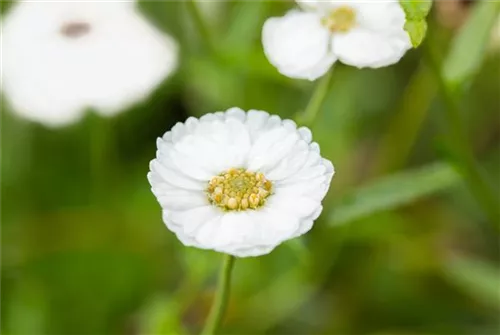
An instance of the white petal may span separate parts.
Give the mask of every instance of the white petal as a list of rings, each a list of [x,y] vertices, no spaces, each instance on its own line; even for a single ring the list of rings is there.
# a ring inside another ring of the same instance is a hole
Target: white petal
[[[356,12],[357,25],[362,28],[377,32],[383,32],[387,34],[398,34],[404,31],[404,27],[406,20],[406,16],[398,0],[387,0],[383,1],[373,2],[368,1],[364,2],[356,2],[352,4]]]
[[[186,246],[195,247],[205,249],[203,246],[198,244],[196,240],[192,237],[184,233],[181,228],[170,221],[165,219],[165,216],[163,220],[169,230],[175,233],[175,234],[181,243]]]
[[[232,157],[231,162],[231,167],[240,167],[247,163],[246,162],[248,153],[251,147],[251,141],[249,133],[247,129],[244,124],[240,121],[232,118],[228,118],[225,123],[228,129],[228,140],[223,150],[227,150]]]
[[[361,68],[366,67],[376,68],[390,65],[398,62],[411,47],[411,42],[407,33],[404,29],[405,19],[405,15],[398,2],[378,2],[374,3],[357,3],[353,5],[355,7],[357,15],[357,27],[346,33],[338,33],[333,36],[332,41],[332,51],[343,63]]]
[[[187,133],[191,134],[195,132],[197,127],[199,123],[199,121],[197,118],[193,117],[189,117],[185,122],[186,129],[186,133]]]
[[[228,109],[225,114],[225,116],[226,120],[230,118],[233,118],[240,121],[240,122],[245,123],[246,119],[246,114],[242,109],[235,107]]]
[[[334,172],[333,166],[330,161],[322,158],[316,153],[309,151],[306,160],[298,171],[292,174],[289,174],[286,178],[276,181],[274,185],[276,194],[287,194],[287,195],[299,198],[303,196],[307,196],[314,200],[319,201],[323,199],[327,192]]]
[[[312,215],[321,205],[319,201],[306,196],[297,196],[294,194],[288,194],[287,192],[283,192],[283,190],[277,190],[277,192],[271,196],[266,204],[274,209],[279,209],[284,211],[288,213],[293,213],[297,217],[301,219],[306,218]]]
[[[198,125],[194,134],[189,136],[184,137],[182,141],[176,143],[176,150],[186,155],[190,160],[214,175],[218,174],[230,168],[244,166],[251,146],[251,141],[249,132],[245,124],[235,117],[230,116],[224,121],[207,121],[206,119]]]
[[[216,113],[207,113],[209,114],[204,114],[204,115],[200,117],[200,121],[205,122],[210,122],[218,120],[221,121],[222,119],[218,116],[214,114]]]
[[[309,143],[312,141],[312,134],[309,128],[305,127],[302,127],[298,129],[298,130],[303,140]]]
[[[282,139],[275,141],[266,151],[261,153],[261,155],[251,157],[249,160],[248,167],[252,170],[259,170],[266,174],[271,171],[277,165],[286,157],[290,154],[291,151],[295,151],[299,137],[296,132],[290,132],[287,136]]]
[[[223,216],[223,213],[222,215],[206,220],[198,225],[197,225],[196,229],[193,229],[194,233],[193,236],[196,241],[205,248],[214,249],[216,245],[215,243],[217,235],[219,234],[221,225],[221,221]]]
[[[281,118],[277,115],[271,115],[267,121],[266,126],[265,124],[264,129],[269,130],[271,130],[281,126],[282,122]]]
[[[196,233],[193,237],[202,247],[212,249],[237,256],[262,254],[266,250],[270,251],[276,245],[289,238],[300,228],[300,222],[297,217],[283,212],[277,208],[265,208],[267,209],[245,212],[231,212],[222,214],[222,216],[211,219],[197,227]],[[249,252],[256,248],[262,251],[256,252]]]
[[[290,11],[284,16],[279,18],[275,17],[267,20],[264,25],[262,37],[264,50],[268,59],[278,70],[281,73],[292,78],[314,80],[320,77],[328,71],[336,59],[330,51],[330,33],[321,23],[321,17],[315,13],[308,13],[297,11]]]
[[[311,230],[313,226],[314,221],[318,218],[322,211],[323,207],[321,205],[309,218],[302,220],[300,226],[297,230],[293,235],[293,238],[300,236]]]
[[[320,148],[318,143],[314,142],[312,143],[311,143],[309,147],[311,151],[317,152],[319,155],[320,151]]]
[[[256,171],[263,167],[272,158],[269,154],[271,149],[276,143],[282,141],[282,139],[288,136],[289,132],[285,129],[281,127],[277,127],[261,135],[256,141],[253,145],[248,156],[248,163],[247,167],[251,170]]]
[[[161,139],[166,142],[172,143],[172,135],[171,131],[167,131],[162,137]]]
[[[260,134],[263,130],[264,126],[267,122],[269,118],[269,113],[262,111],[250,110],[247,115],[246,121],[246,125],[249,131],[252,141],[254,141]]]
[[[204,207],[199,207],[195,209],[181,212],[168,211],[164,210],[162,214],[164,222],[169,229],[174,232],[182,243],[187,246],[193,246],[204,249],[207,249],[208,247],[196,240],[194,236],[198,228],[203,225],[206,221],[220,219],[219,213],[216,212],[212,206],[206,206]]]
[[[199,135],[188,135],[181,141],[175,144],[175,150],[182,153],[192,161],[207,171],[213,176],[219,174],[227,166],[229,158],[226,156],[220,145],[212,141],[207,140],[207,138]]]
[[[283,127],[289,131],[294,131],[298,128],[297,127],[296,123],[292,120],[286,119],[288,120],[283,120],[282,123]]]
[[[252,220],[250,216],[252,215],[245,211],[243,212],[229,212],[224,214],[221,219],[219,229],[212,239],[213,247],[217,249],[230,246],[254,245],[260,241],[260,235],[263,231],[264,227],[262,223]]]
[[[162,208],[174,211],[183,211],[195,208],[209,205],[207,197],[203,192],[196,192],[184,190],[174,190],[170,191],[156,191],[155,194]]]
[[[292,151],[282,159],[279,162],[275,167],[267,171],[266,172],[266,177],[271,180],[276,181],[282,180],[296,173],[303,167],[307,160],[309,153],[307,144],[303,141],[298,141],[293,151]]]
[[[168,210],[163,211],[164,220],[170,221],[177,226],[181,227],[183,232],[188,236],[196,237],[197,230],[201,229],[205,223],[216,219],[220,219],[223,213],[212,205],[203,206],[197,207],[182,211],[166,211]]]
[[[255,244],[268,245],[276,245],[290,238],[290,237],[298,228],[300,224],[300,220],[297,216],[285,211],[281,208],[270,206],[266,206],[259,210],[252,212],[252,219],[264,225],[263,234],[259,237],[261,238],[260,243]]]
[[[172,142],[175,143],[179,141],[187,134],[187,130],[185,126],[182,122],[177,122],[173,127],[171,130],[172,137],[171,138]]]
[[[230,252],[223,250],[219,250],[219,251],[232,254],[233,255],[237,257],[253,257],[265,255],[271,252],[276,246],[276,245],[269,246],[265,246],[253,245],[255,246],[250,246],[242,248],[231,249]]]
[[[171,185],[175,186],[179,188],[191,190],[202,190],[206,187],[204,183],[195,180],[185,176],[176,170],[165,166],[156,159],[151,162],[150,167],[151,171],[156,173],[167,183]]]
[[[158,142],[158,151],[157,158],[164,166],[168,167],[185,176],[194,179],[201,181],[207,181],[214,175],[210,169],[204,167],[200,161],[191,157],[176,149],[176,146],[167,142]]]

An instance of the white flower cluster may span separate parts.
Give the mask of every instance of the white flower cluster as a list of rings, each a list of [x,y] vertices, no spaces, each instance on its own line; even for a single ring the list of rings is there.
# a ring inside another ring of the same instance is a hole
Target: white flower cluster
[[[158,140],[156,158],[151,162],[148,180],[163,210],[163,221],[185,245],[214,250],[241,257],[267,254],[281,243],[309,231],[322,210],[322,203],[334,173],[332,162],[321,157],[318,143],[312,142],[311,130],[262,111],[245,112],[236,107],[226,111],[205,115],[199,119],[191,117],[184,123],[179,123]],[[15,111],[25,118],[51,126],[65,125],[78,121],[89,107],[104,116],[113,115],[150,94],[153,89],[173,72],[177,66],[178,48],[174,40],[151,25],[139,12],[135,1],[67,1],[51,2],[34,0],[17,2],[2,22],[2,90]],[[301,9],[293,10],[282,17],[269,18],[263,28],[262,39],[264,51],[270,61],[282,74],[294,78],[314,80],[325,74],[337,60],[358,67],[381,67],[396,63],[411,46],[408,34],[404,31],[405,15],[397,0],[369,1],[346,0],[298,1]]]
[[[73,123],[80,119],[87,108],[92,108],[102,115],[113,115],[147,96],[161,81],[172,73],[177,64],[177,45],[175,41],[149,24],[137,10],[135,2],[75,1],[56,2],[36,1],[18,1],[6,16],[2,24],[2,70],[3,92],[15,111],[25,118],[51,126],[58,126]]]
[[[265,52],[269,60],[282,74],[292,78],[314,80],[325,74],[337,60],[349,65],[361,68],[366,67],[378,68],[398,62],[411,46],[411,42],[408,33],[404,30],[405,14],[397,0],[371,0],[367,1],[351,0],[338,1],[334,0],[296,0],[302,9],[289,11],[285,16],[271,18],[266,21],[263,30],[262,39]]]

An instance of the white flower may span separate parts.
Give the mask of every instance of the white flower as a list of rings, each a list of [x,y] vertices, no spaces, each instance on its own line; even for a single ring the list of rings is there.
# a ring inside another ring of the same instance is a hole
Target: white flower
[[[496,18],[496,22],[493,27],[490,40],[489,47],[491,51],[496,52],[500,49],[500,15]]]
[[[75,122],[81,118],[86,108],[93,108],[102,115],[109,116],[144,98],[166,77],[175,69],[177,60],[177,45],[170,37],[163,34],[147,22],[137,10],[135,2],[87,2],[69,1],[63,2],[23,1],[14,5],[2,24],[3,90],[15,111],[25,118],[51,126],[63,125]]]
[[[264,23],[262,38],[264,50],[269,60],[282,74],[293,78],[314,80],[325,74],[337,60],[359,68],[368,67],[377,68],[397,63],[411,46],[411,42],[407,32],[403,29],[405,22],[405,15],[397,0],[369,1],[343,0],[345,1],[325,0],[321,1],[296,1],[302,6],[303,10],[292,10],[282,17],[272,17]]]
[[[157,142],[158,147],[157,156],[151,163],[148,178],[154,193],[163,209],[163,219],[168,228],[175,233],[183,244],[205,249],[211,249],[241,257],[262,255],[268,253],[283,241],[299,236],[310,230],[314,221],[322,211],[321,202],[327,192],[334,170],[331,162],[321,157],[318,144],[312,141],[310,129],[303,127],[298,129],[292,120],[282,120],[276,115],[271,116],[266,112],[252,110],[246,113],[237,107],[226,111],[205,115],[199,119],[191,117],[184,123],[178,123]]]

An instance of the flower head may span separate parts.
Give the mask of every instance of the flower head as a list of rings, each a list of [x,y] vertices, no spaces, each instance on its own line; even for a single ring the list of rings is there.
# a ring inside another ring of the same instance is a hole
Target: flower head
[[[276,115],[270,116],[267,112],[251,110],[247,113],[237,108],[233,108],[228,111],[205,115],[199,119],[191,117],[184,123],[178,123],[158,141],[157,157],[150,164],[149,182],[163,210],[163,219],[168,228],[175,233],[181,242],[188,246],[210,249],[242,257],[266,254],[284,241],[301,235],[310,230],[322,209],[321,202],[327,191],[334,172],[331,162],[321,157],[318,144],[312,141],[311,132],[306,128],[298,128],[292,120],[282,120]]]
[[[377,68],[397,63],[411,46],[410,38],[404,29],[405,15],[397,0],[373,1],[364,1],[348,0],[338,1],[332,0],[298,1],[303,10],[292,10],[282,17],[275,17],[268,19],[264,25],[262,39],[265,52],[270,62],[283,74],[293,78],[314,80],[325,74],[337,60],[359,68],[368,67]]]
[[[2,25],[3,39],[3,90],[15,111],[20,115],[31,120],[53,126],[69,124],[78,120],[86,108],[93,108],[102,115],[112,115],[147,96],[157,85],[175,69],[177,60],[177,45],[170,37],[165,35],[149,24],[137,10],[135,2],[90,2],[69,1],[65,2],[19,1],[6,16]]]

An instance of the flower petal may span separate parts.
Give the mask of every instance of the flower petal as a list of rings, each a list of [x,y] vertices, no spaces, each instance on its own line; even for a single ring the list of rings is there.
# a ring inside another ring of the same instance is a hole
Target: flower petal
[[[411,42],[407,33],[404,29],[405,19],[405,15],[398,2],[378,2],[374,3],[354,3],[353,6],[357,14],[357,26],[349,32],[335,34],[332,39],[332,51],[343,63],[361,68],[366,67],[376,68],[390,65],[398,62],[411,47]]]
[[[266,174],[266,173],[272,169],[295,148],[300,138],[296,131],[289,131],[283,127],[276,129],[268,133],[276,134],[284,132],[289,133],[268,143],[273,144],[269,146],[265,145],[266,140],[263,138],[270,138],[265,135],[255,143],[255,145],[252,149],[249,156],[248,167],[249,169],[254,171],[259,170]],[[266,149],[260,149],[264,147]]]
[[[247,113],[246,125],[249,131],[252,141],[256,141],[255,140],[262,132],[262,130],[264,126],[267,122],[269,118],[269,113],[263,111],[251,110]]]
[[[205,187],[204,183],[193,179],[184,175],[177,170],[166,166],[157,159],[150,162],[150,170],[155,173],[159,176],[167,183],[174,186],[182,189],[197,190],[203,190]]]
[[[322,1],[314,0],[295,0],[295,1],[299,6],[305,10],[312,10],[316,9],[321,2]]]
[[[281,73],[292,78],[314,80],[322,76],[330,69],[336,58],[329,50],[330,33],[321,23],[321,17],[315,13],[308,13],[292,10],[282,17],[276,17],[268,19],[264,25],[262,37],[264,50],[268,59],[278,70]]]

